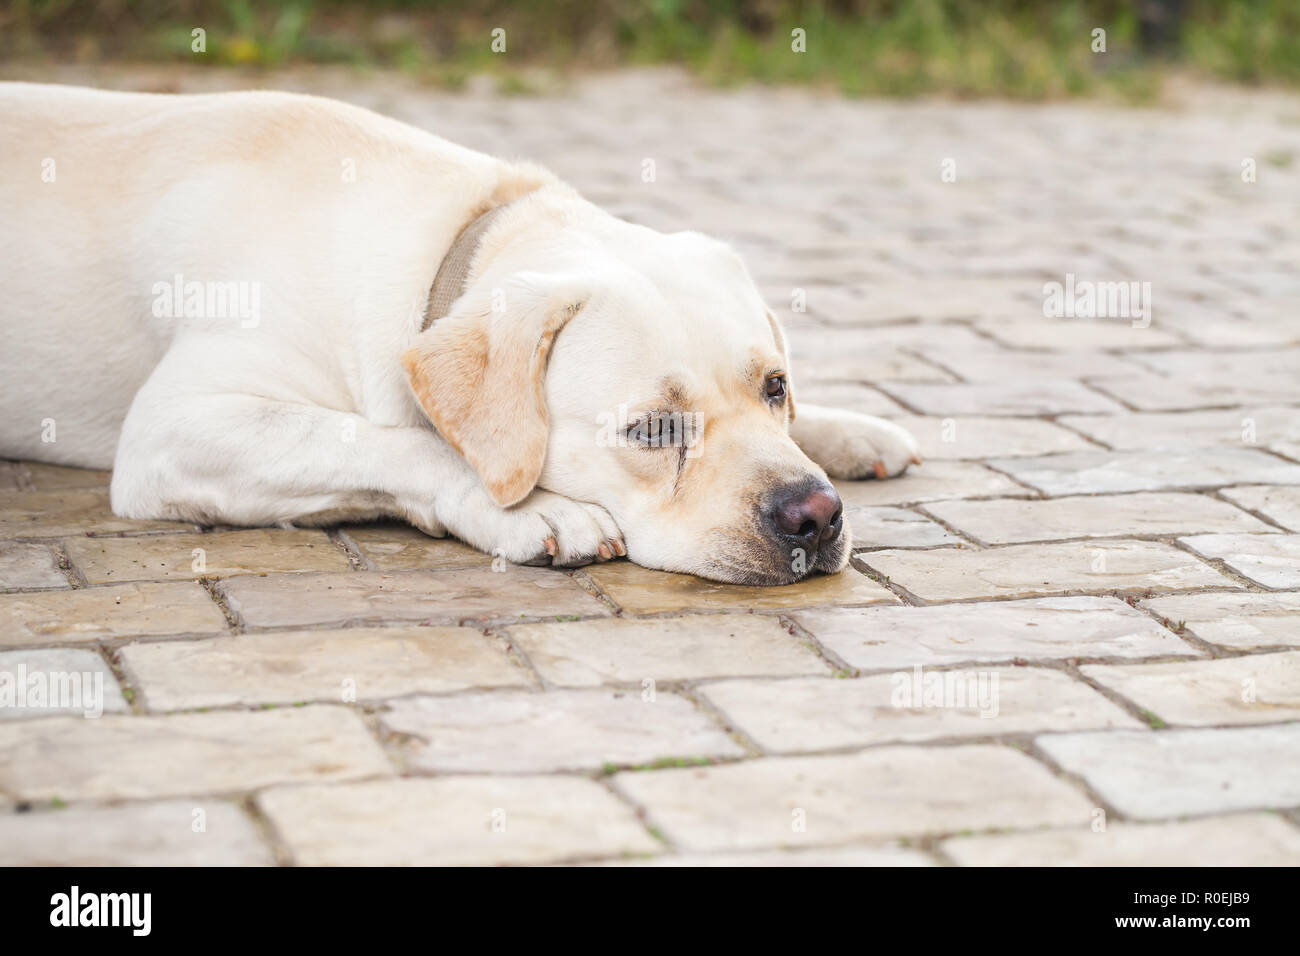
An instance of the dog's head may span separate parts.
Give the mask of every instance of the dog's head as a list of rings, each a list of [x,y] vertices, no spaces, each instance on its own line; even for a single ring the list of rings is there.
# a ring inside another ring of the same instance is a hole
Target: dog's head
[[[738,257],[724,244],[695,233],[663,234],[596,216],[576,228],[514,229],[509,244],[475,264],[475,277],[450,312],[421,334],[404,358],[414,393],[438,430],[475,468],[498,505],[513,506],[537,487],[605,507],[622,530],[630,559],[645,566],[744,584],[787,584],[813,572],[839,572],[848,561],[850,538],[839,499],[823,471],[799,450],[787,430],[796,412],[785,338]]]

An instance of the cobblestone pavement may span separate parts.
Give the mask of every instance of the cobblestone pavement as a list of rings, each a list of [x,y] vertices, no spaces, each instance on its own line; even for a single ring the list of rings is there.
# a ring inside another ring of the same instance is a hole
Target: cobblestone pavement
[[[1300,861],[1300,250],[1300,99],[1203,90],[1183,109],[857,103],[800,92],[696,90],[675,73],[625,73],[538,98],[426,92],[399,80],[324,74],[262,77],[257,82],[348,97],[482,150],[542,161],[616,213],[658,228],[710,230],[736,243],[792,335],[797,395],[904,421],[921,439],[927,462],[896,481],[841,483],[858,544],[851,569],[789,588],[743,589],[609,563],[574,572],[492,566],[485,555],[396,526],[234,531],[112,517],[103,474],[20,463],[0,464],[0,673],[103,675],[105,714],[94,720],[35,706],[0,708],[0,863],[540,863],[574,861],[785,864],[1279,864]],[[1150,282],[1153,314],[1140,318],[1045,318],[1044,283],[1081,279]],[[148,87],[156,74],[60,77]],[[188,78],[186,90],[240,84],[237,74]]]

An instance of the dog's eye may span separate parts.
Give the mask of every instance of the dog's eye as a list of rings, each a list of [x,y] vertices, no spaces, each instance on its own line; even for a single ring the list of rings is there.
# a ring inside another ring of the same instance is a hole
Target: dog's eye
[[[765,382],[765,395],[771,400],[778,401],[784,398],[786,394],[786,381],[784,376],[780,375],[772,375],[767,378]]]

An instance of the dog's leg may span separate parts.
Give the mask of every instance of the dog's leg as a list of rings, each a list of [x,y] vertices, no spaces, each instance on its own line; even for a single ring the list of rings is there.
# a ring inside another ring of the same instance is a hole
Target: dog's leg
[[[799,403],[796,416],[790,427],[791,436],[808,457],[823,468],[831,478],[858,479],[870,477],[885,478],[901,474],[910,463],[920,464],[918,445],[911,434],[899,426],[886,420],[853,412]]]
[[[470,466],[429,427],[379,427],[360,416],[331,409],[240,394],[197,394],[154,378],[142,388],[125,421],[112,480],[112,509],[127,517],[244,525],[313,522],[327,513],[401,517],[434,537],[450,532],[475,547],[517,563],[551,563],[568,566],[625,553],[621,534],[609,514],[599,507],[538,490],[509,510],[497,507]]]

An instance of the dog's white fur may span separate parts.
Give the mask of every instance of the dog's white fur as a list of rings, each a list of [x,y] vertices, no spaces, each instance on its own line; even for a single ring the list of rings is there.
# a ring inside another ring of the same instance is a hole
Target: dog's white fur
[[[572,564],[622,551],[648,566],[758,584],[796,579],[760,541],[755,515],[766,490],[787,482],[842,477],[898,474],[917,453],[910,435],[886,421],[804,405],[770,407],[760,398],[764,374],[787,371],[781,334],[737,257],[725,245],[695,233],[665,235],[616,220],[537,167],[502,162],[361,109],[320,98],[275,93],[157,96],[27,84],[0,84],[0,335],[0,456],[113,469],[112,504],[123,516],[248,525],[402,517],[433,536],[448,533],[512,561]],[[661,407],[680,403],[704,415],[703,446],[685,466],[674,450],[618,447],[597,440],[600,415]],[[257,283],[260,319],[156,317],[156,289],[180,274],[185,281]],[[482,211],[509,201],[480,244],[463,294],[448,316],[419,332],[433,276],[459,231]],[[835,572],[847,562],[848,530],[814,569]]]

